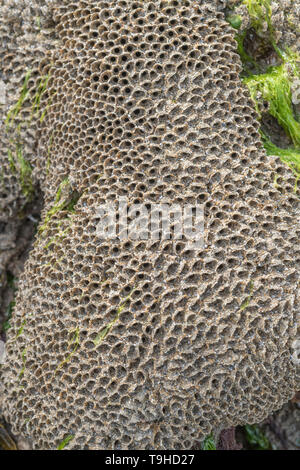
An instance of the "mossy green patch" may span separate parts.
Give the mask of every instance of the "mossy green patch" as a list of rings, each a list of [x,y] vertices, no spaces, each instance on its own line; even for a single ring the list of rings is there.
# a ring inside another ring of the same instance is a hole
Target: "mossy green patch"
[[[47,89],[48,82],[51,76],[48,74],[39,78],[37,82],[36,91],[34,97],[30,98],[29,82],[31,75],[31,70],[27,70],[18,101],[12,106],[7,115],[5,122],[7,130],[10,128],[20,113],[26,101],[29,100],[29,104],[31,101],[31,112],[29,122],[30,123],[33,117],[40,115],[40,121],[42,122],[52,101],[54,95],[48,101],[42,113],[40,111],[41,100]]]
[[[15,306],[16,302],[14,300],[9,303],[6,313],[6,319],[3,324],[3,330],[4,332],[8,331],[11,327],[10,321],[12,317],[13,310]]]
[[[251,21],[251,26],[259,33],[263,32],[264,27],[264,23],[266,22],[270,33],[273,34],[272,13],[271,0],[243,0],[242,4],[246,5]]]
[[[34,193],[34,186],[32,180],[32,169],[29,163],[23,155],[22,148],[20,143],[15,143],[15,149],[14,153],[10,150],[8,150],[8,161],[10,166],[11,172],[17,176],[21,187],[21,190],[27,201],[31,201],[33,197]]]
[[[17,159],[19,176],[21,185],[22,191],[27,200],[30,201],[32,200],[34,193],[34,188],[31,176],[32,174],[32,169],[28,161],[24,158],[21,146],[17,143],[16,151],[16,155]]]
[[[69,354],[67,356],[57,367],[54,373],[55,374],[66,364],[70,361],[72,357],[80,346],[80,333],[79,328],[77,328],[71,332],[71,338],[69,342],[69,347],[71,350]]]
[[[38,29],[40,30],[41,28],[41,18],[40,16],[36,16],[35,19],[35,23]]]
[[[26,348],[24,349],[23,350],[21,354],[22,363],[23,365],[18,377],[20,381],[23,375],[24,375],[26,364],[26,358],[27,352]]]
[[[271,0],[245,0],[240,2],[237,6],[244,4],[247,8],[251,22],[251,26],[259,36],[263,35],[268,37],[270,44],[275,45],[274,34],[274,29],[272,23],[272,15]],[[247,34],[247,30],[242,31],[238,31],[235,38],[238,44],[238,52],[242,60],[245,75],[251,73],[251,71],[260,72],[260,67],[253,57],[247,52],[244,44]],[[241,16],[234,13],[234,11],[226,17],[227,20],[235,29],[240,30],[242,23]],[[264,23],[267,23],[267,30],[265,31]]]
[[[9,148],[8,153],[8,159],[10,167],[11,172],[14,174],[16,174],[17,171],[14,158],[11,150]]]
[[[67,445],[73,440],[75,436],[70,434],[71,435],[66,436],[60,444],[58,445],[57,450],[64,450]]]
[[[32,99],[32,92],[35,92],[29,88],[29,83],[32,73],[30,69],[27,72],[21,89],[19,98],[16,103],[12,106],[7,115],[5,122],[7,133],[19,116],[23,108],[31,105],[31,109],[30,118],[26,118],[24,122],[19,119],[13,130],[14,137],[10,139],[11,148],[8,151],[8,160],[12,174],[18,175],[22,192],[28,201],[32,200],[34,193],[34,186],[31,179],[32,169],[28,161],[24,158],[22,149],[23,143],[21,129],[30,124],[33,117],[41,116],[39,120],[43,120],[49,106],[49,99],[47,104],[41,112],[41,100],[46,91],[50,75],[43,76],[38,79],[36,90],[34,97]],[[12,129],[10,131],[12,134]]]
[[[31,115],[30,119],[31,119],[39,113],[41,101],[42,96],[43,96],[46,91],[49,79],[50,79],[50,75],[48,73],[48,75],[41,77],[38,82],[37,89],[36,93],[33,100]]]
[[[202,443],[202,447],[201,445],[202,450],[216,450],[216,446],[214,438],[212,434],[210,434],[210,435],[206,437]]]
[[[96,337],[93,342],[94,342],[95,346],[98,346],[105,338],[111,330],[119,318],[126,305],[127,302],[131,297],[135,289],[133,289],[128,296],[124,299],[119,307],[118,307],[116,315],[114,319],[110,322],[108,324]]]
[[[282,161],[288,165],[294,173],[296,177],[296,181],[295,192],[297,189],[297,182],[300,177],[300,149],[292,147],[286,148],[280,148],[271,142],[271,140],[261,131],[262,140],[266,151],[268,155],[276,155],[280,157]]]
[[[41,124],[44,120],[51,105],[53,101],[53,99],[57,93],[58,92],[56,92],[52,94],[44,108],[43,112],[41,114],[39,119]]]
[[[268,113],[274,117],[290,139],[293,145],[288,148],[281,148],[272,143],[271,138],[261,131],[263,144],[268,155],[278,155],[284,163],[288,164],[295,174],[298,180],[300,176],[300,125],[299,118],[295,113],[292,98],[292,88],[293,82],[299,78],[299,56],[288,49],[282,51],[276,45],[276,51],[283,62],[280,66],[272,67],[264,74],[254,74],[247,77],[243,80],[246,85],[255,104],[259,119],[262,119],[261,106],[263,103],[267,103],[269,108]]]
[[[270,67],[263,74],[258,63],[248,52],[245,47],[245,41],[248,31],[240,31],[236,37],[239,52],[243,65],[243,82],[248,88],[257,110],[259,120],[263,120],[262,104],[268,104],[268,114],[274,118],[293,144],[288,148],[280,148],[272,142],[272,136],[267,135],[261,131],[263,144],[268,154],[277,156],[292,169],[298,180],[300,176],[300,122],[299,117],[295,112],[293,101],[293,84],[300,79],[300,55],[288,48],[283,49],[276,44],[272,19],[272,11],[271,0],[243,0],[240,4],[246,5],[251,21],[251,26],[258,35],[263,35],[268,44],[269,49],[277,56],[279,65]],[[226,19],[231,23],[230,18],[231,14]],[[267,23],[267,32],[265,27]]]
[[[254,285],[253,281],[251,281],[250,286],[250,293],[249,295],[243,303],[240,308],[240,312],[242,312],[249,306],[251,299],[253,295]]]
[[[18,100],[15,105],[11,108],[7,115],[5,122],[7,129],[11,126],[16,118],[20,112],[28,96],[29,91],[28,84],[31,74],[31,70],[28,70],[25,76],[21,91],[20,96]]]
[[[296,148],[300,146],[300,123],[295,119],[292,104],[291,79],[287,70],[285,63],[280,66],[271,68],[267,73],[259,75],[253,75],[244,79],[244,82],[249,89],[252,98],[256,106],[257,111],[260,116],[260,104],[267,102],[269,106],[269,114],[273,116],[291,139]]]
[[[228,16],[227,15],[227,20],[231,25],[232,27],[236,29],[240,29],[240,28],[242,24],[242,17],[240,15],[232,14]]]
[[[21,325],[21,326],[18,331],[16,335],[15,339],[19,338],[22,334],[24,330],[24,328],[27,322],[28,321],[24,320]]]
[[[58,243],[56,242],[61,242],[67,235],[71,228],[71,226],[69,226],[64,229],[65,230],[60,230],[55,236],[50,239],[48,243],[43,247],[46,249],[48,249],[51,245],[56,244]],[[61,225],[61,221],[58,225],[59,226]]]
[[[264,434],[260,428],[256,425],[246,425],[244,428],[245,432],[245,436],[248,442],[253,449],[258,450],[272,450],[272,447],[269,441]]]
[[[75,207],[78,201],[81,196],[81,194],[76,191],[70,191],[68,195],[64,196],[65,191],[70,188],[70,184],[68,178],[66,178],[60,183],[55,199],[54,204],[51,208],[47,213],[45,217],[44,223],[40,226],[38,231],[40,235],[46,230],[50,221],[58,212],[63,211],[71,212],[71,213],[75,211]]]

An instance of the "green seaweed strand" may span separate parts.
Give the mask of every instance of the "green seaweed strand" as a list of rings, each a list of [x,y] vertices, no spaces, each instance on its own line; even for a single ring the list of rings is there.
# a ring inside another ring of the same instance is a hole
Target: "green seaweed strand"
[[[290,137],[295,147],[300,147],[300,123],[295,119],[293,110],[292,101],[291,84],[289,75],[285,64],[276,67],[272,67],[267,73],[259,75],[253,75],[244,79],[244,83],[248,86],[251,96],[255,103],[257,110],[260,116],[259,105],[261,101],[265,101],[269,103],[269,112],[283,128]]]

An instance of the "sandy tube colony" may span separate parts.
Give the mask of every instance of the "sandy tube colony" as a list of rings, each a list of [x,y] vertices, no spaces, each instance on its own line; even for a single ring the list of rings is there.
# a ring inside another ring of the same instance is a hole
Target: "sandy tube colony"
[[[299,334],[299,198],[293,191],[293,174],[279,159],[267,157],[262,147],[255,107],[239,76],[241,66],[232,29],[225,20],[222,1],[212,1],[84,0],[73,2],[38,2],[36,8],[51,8],[52,16],[38,38],[29,31],[13,43],[9,21],[1,23],[6,53],[2,52],[2,79],[6,86],[6,126],[1,131],[1,166],[4,185],[0,195],[3,220],[14,216],[31,196],[33,186],[39,183],[44,201],[41,220],[31,252],[20,281],[11,327],[7,332],[6,360],[1,369],[0,407],[13,432],[27,438],[35,449],[55,449],[64,441],[72,449],[191,449],[209,433],[233,426],[260,421],[290,399],[300,387],[299,365],[294,350]],[[179,239],[107,239],[97,236],[97,207],[117,200],[125,197],[129,206],[158,204],[201,205],[204,209],[204,247],[191,251],[186,235]],[[10,107],[15,82],[24,86],[18,104]],[[274,170],[285,179],[284,188],[274,184]]]

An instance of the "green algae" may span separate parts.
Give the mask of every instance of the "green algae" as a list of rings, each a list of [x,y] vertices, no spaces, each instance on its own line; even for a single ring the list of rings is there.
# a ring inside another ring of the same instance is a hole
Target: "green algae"
[[[119,307],[118,307],[116,315],[114,319],[110,322],[108,324],[105,328],[103,328],[93,341],[95,346],[98,346],[105,338],[109,333],[119,318],[126,305],[126,304],[131,297],[135,289],[133,289],[128,296],[124,299]]]
[[[232,14],[232,15],[227,16],[227,20],[231,25],[234,29],[240,29],[240,28],[242,24],[242,18],[241,16],[236,14]]]
[[[277,58],[280,65],[270,67],[262,73],[261,67],[245,48],[245,41],[248,31],[239,31],[236,36],[237,46],[237,51],[240,55],[243,66],[242,78],[249,91],[256,108],[259,121],[263,121],[262,105],[268,104],[268,114],[274,118],[285,133],[291,142],[291,146],[287,148],[280,148],[272,142],[272,137],[261,131],[263,145],[268,155],[278,155],[282,161],[290,167],[298,180],[300,176],[300,119],[295,110],[293,100],[293,86],[300,78],[300,55],[289,48],[279,47],[275,40],[274,29],[272,22],[272,11],[271,0],[242,0],[239,5],[246,5],[251,22],[251,26],[258,36],[263,37]],[[231,19],[235,15],[233,11],[226,19],[235,27]],[[267,31],[264,25],[267,24]]]
[[[67,436],[66,436],[60,444],[58,445],[57,450],[64,450],[67,445],[73,440],[75,436],[71,434]]]
[[[272,448],[271,444],[260,428],[256,425],[247,425],[244,427],[245,433],[245,435],[248,442],[253,450],[272,450]]]
[[[39,80],[36,93],[33,100],[31,115],[30,120],[39,113],[40,109],[41,101],[42,97],[46,91],[49,79],[50,79],[50,75],[48,74],[49,75],[42,76]]]
[[[34,187],[32,179],[32,170],[31,166],[28,162],[23,155],[21,144],[17,142],[14,153],[10,150],[8,150],[8,160],[12,174],[14,174],[18,177],[22,192],[25,197],[29,203],[33,199],[34,191]]]
[[[253,280],[252,282],[251,280],[250,287],[250,293],[246,299],[243,303],[240,308],[240,312],[242,312],[248,307],[253,296],[254,286]]]
[[[212,434],[206,437],[202,443],[202,447],[201,445],[202,450],[216,450],[216,446],[214,438]]]
[[[5,122],[7,129],[11,126],[16,118],[19,114],[28,96],[29,92],[28,84],[31,74],[31,70],[28,70],[25,76],[21,91],[20,96],[18,100],[15,105],[11,108],[7,115]]]
[[[250,74],[252,69],[253,70],[260,70],[260,68],[256,61],[247,53],[244,44],[245,39],[246,35],[246,31],[243,31],[235,36],[235,39],[237,43],[237,51],[242,61],[243,67],[243,72],[246,76]]]
[[[23,350],[21,354],[22,363],[23,365],[18,377],[20,381],[21,379],[24,374],[26,366],[26,358],[27,352],[26,348],[24,349]]]
[[[6,319],[3,324],[3,331],[6,332],[11,328],[11,323],[10,323],[12,316],[13,310],[16,304],[15,300],[14,300],[9,303],[6,313]]]
[[[77,328],[71,332],[73,336],[72,337],[69,343],[69,348],[72,348],[71,352],[67,355],[67,356],[57,367],[54,373],[54,375],[66,364],[71,360],[73,356],[76,352],[80,345],[80,333],[79,328]]]
[[[271,0],[245,0],[241,3],[246,6],[248,10],[249,16],[251,20],[251,26],[255,29],[257,33],[262,33],[264,28],[264,24],[266,21],[268,28],[269,32],[273,35],[272,14]]]
[[[293,85],[285,63],[279,66],[270,68],[269,71],[264,74],[249,76],[243,80],[249,90],[259,115],[261,118],[260,109],[261,102],[267,102],[269,106],[269,114],[275,118],[280,126],[284,129],[286,133],[291,139],[296,148],[300,146],[300,123],[295,119],[293,110],[291,86]]]
[[[23,332],[27,322],[25,319],[22,323],[22,324],[16,335],[15,339],[16,339],[21,336]]]
[[[34,192],[34,188],[31,176],[32,174],[32,169],[29,163],[24,157],[23,155],[21,146],[18,143],[16,149],[16,154],[18,165],[19,175],[21,188],[23,193],[27,200],[32,200]]]
[[[292,95],[293,82],[299,78],[298,55],[287,49],[283,51],[276,47],[276,51],[283,62],[280,66],[270,67],[265,74],[253,74],[243,79],[243,81],[248,88],[255,105],[258,115],[259,120],[262,120],[261,106],[264,102],[268,104],[268,113],[275,118],[278,123],[292,142],[291,146],[287,148],[280,148],[272,142],[271,137],[261,131],[263,145],[268,155],[276,155],[294,171],[297,181],[300,176],[300,121],[294,110]]]
[[[67,197],[63,197],[63,194],[66,189],[70,187],[70,184],[68,178],[65,178],[61,183],[58,188],[53,206],[49,210],[46,214],[44,222],[40,227],[38,231],[41,234],[47,229],[48,225],[51,220],[57,213],[61,211],[65,211],[73,213],[75,210],[75,206],[81,196],[81,194],[75,191],[71,191]]]
[[[7,132],[13,132],[15,137],[10,139],[11,149],[9,149],[7,157],[12,174],[18,176],[22,192],[29,203],[33,198],[35,189],[31,179],[32,169],[28,161],[24,158],[22,148],[24,145],[21,130],[24,126],[29,126],[33,118],[40,118],[41,123],[44,118],[51,103],[50,99],[42,111],[41,108],[41,101],[43,96],[46,92],[50,75],[41,76],[37,81],[35,96],[31,97],[33,90],[28,86],[33,72],[29,69],[26,73],[20,93],[17,101],[9,110],[6,117],[5,122]],[[25,119],[24,121],[20,121],[20,116],[23,109],[29,105],[31,109],[30,117]],[[12,125],[16,122],[16,126]]]
[[[295,187],[295,193],[298,189],[298,182],[300,178],[300,149],[294,148],[295,147],[284,148],[284,149],[277,146],[261,131],[261,134],[264,147],[266,151],[267,155],[271,156],[274,155],[279,156],[282,161],[290,167],[296,178]]]

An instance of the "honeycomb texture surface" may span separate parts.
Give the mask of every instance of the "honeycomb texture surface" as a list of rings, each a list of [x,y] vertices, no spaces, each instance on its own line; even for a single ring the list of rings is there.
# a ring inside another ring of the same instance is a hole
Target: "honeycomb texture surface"
[[[1,22],[0,27],[1,40],[0,51],[0,117],[1,121],[0,142],[0,222],[5,222],[20,212],[22,208],[32,197],[36,180],[30,169],[36,157],[37,106],[33,106],[37,95],[43,84],[43,77],[39,77],[39,64],[46,52],[54,46],[55,41],[50,12],[51,0],[1,0],[0,5]],[[28,163],[27,173],[20,168],[20,160],[19,156]],[[20,95],[24,94],[17,107],[16,104]]]
[[[0,203],[0,323],[10,301],[7,291],[7,272],[16,271],[16,256],[20,257],[25,245],[20,239],[24,241],[28,238],[29,233],[26,227],[28,209],[32,208],[38,181],[34,174],[34,164],[36,157],[36,138],[38,113],[34,106],[35,99],[43,81],[39,74],[39,63],[49,49],[54,47],[55,37],[50,11],[53,0],[0,0],[0,34],[1,38],[0,51]]]
[[[261,421],[293,396],[300,384],[299,370],[291,359],[293,342],[299,333],[299,198],[290,189],[294,186],[290,174],[277,159],[270,161],[262,148],[253,104],[239,79],[240,65],[232,30],[225,21],[219,1],[98,1],[60,2],[54,13],[55,34],[60,46],[43,58],[39,73],[50,77],[41,105],[45,107],[52,96],[44,121],[39,123],[36,165],[45,199],[41,225],[23,275],[7,343],[8,360],[1,370],[2,409],[14,432],[32,440],[35,449],[53,449],[68,436],[73,436],[67,448],[94,449],[191,449],[212,430]],[[188,248],[186,240],[100,240],[96,233],[96,211],[99,205],[114,201],[122,195],[131,203],[203,203],[205,210],[205,247],[195,253]],[[67,202],[77,196],[74,211],[67,210]],[[58,199],[66,201],[61,210],[53,211]],[[274,186],[274,171],[280,174]],[[106,327],[108,332],[95,342]]]

